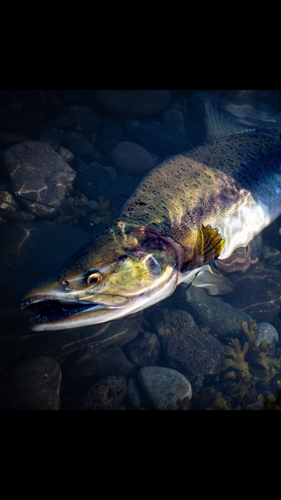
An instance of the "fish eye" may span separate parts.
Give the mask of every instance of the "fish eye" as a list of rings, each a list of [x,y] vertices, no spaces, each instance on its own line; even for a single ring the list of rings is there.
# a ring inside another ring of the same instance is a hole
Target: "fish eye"
[[[99,272],[90,272],[85,276],[85,280],[87,284],[96,284],[100,282],[101,278],[101,276]]]

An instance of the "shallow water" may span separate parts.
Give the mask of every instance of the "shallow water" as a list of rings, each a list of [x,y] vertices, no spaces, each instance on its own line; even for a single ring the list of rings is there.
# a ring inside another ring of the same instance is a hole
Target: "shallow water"
[[[130,101],[122,115],[116,104],[114,112],[96,101],[96,91],[15,91],[3,91],[0,95],[0,145],[2,153],[12,146],[27,140],[49,142],[57,152],[61,146],[73,153],[66,161],[76,174],[73,191],[66,187],[67,204],[56,204],[57,212],[30,216],[31,211],[18,195],[26,188],[22,187],[17,196],[2,159],[0,175],[1,210],[0,241],[1,318],[0,345],[0,405],[2,409],[102,409],[151,410],[157,408],[191,410],[257,410],[278,409],[281,368],[281,323],[280,319],[281,293],[281,217],[263,231],[259,261],[246,272],[233,275],[236,285],[235,290],[227,295],[211,297],[203,290],[181,285],[168,299],[130,317],[99,325],[51,332],[32,332],[29,328],[29,313],[20,310],[20,299],[25,292],[57,269],[78,250],[117,213],[145,173],[141,171],[142,162],[133,170],[129,156],[125,166],[112,156],[112,149],[121,141],[138,142],[133,130],[140,124],[161,124],[179,132],[167,146],[167,138],[161,143],[139,142],[148,153],[142,158],[149,168],[180,150],[182,143],[194,148],[205,140],[204,101],[207,96],[214,98],[243,125],[250,127],[260,126],[281,111],[281,93],[277,91],[171,91],[170,97],[160,95],[158,108],[141,115],[142,106]],[[161,401],[144,386],[140,372],[146,365],[172,369],[187,378],[192,388],[191,400],[177,393],[177,385],[169,372],[159,370],[159,379],[151,379],[160,392],[161,377],[165,375],[166,392]],[[277,340],[263,343],[258,349],[255,340],[259,331],[251,321],[268,323],[277,329]],[[41,367],[47,372],[48,385],[43,389]],[[12,208],[13,203],[6,193],[13,195],[17,205]],[[135,116],[129,116],[128,107],[135,110]],[[51,198],[45,203],[52,211]]]

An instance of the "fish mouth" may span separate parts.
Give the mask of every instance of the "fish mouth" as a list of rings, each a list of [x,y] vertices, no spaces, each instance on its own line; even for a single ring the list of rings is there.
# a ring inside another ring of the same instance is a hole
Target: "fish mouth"
[[[71,324],[77,322],[77,326],[81,326],[79,320],[83,317],[94,314],[99,311],[102,311],[106,309],[118,309],[118,306],[106,306],[103,304],[95,303],[88,301],[65,301],[56,299],[36,298],[37,297],[24,300],[21,304],[21,309],[26,309],[32,313],[33,313],[30,318],[30,328],[37,331],[41,330],[70,328],[75,325]]]

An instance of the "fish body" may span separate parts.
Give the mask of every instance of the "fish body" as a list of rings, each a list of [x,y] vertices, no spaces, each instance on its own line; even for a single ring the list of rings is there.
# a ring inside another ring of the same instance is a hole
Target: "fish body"
[[[37,316],[31,327],[35,330],[64,329],[109,321],[143,309],[169,296],[180,282],[191,282],[198,286],[205,286],[210,293],[223,293],[232,289],[230,281],[223,277],[219,269],[234,270],[228,263],[242,250],[245,254],[241,269],[249,267],[250,241],[281,214],[281,119],[278,115],[274,121],[258,129],[226,131],[209,137],[204,144],[194,149],[167,159],[148,173],[116,217],[101,233],[97,235],[53,277],[36,287],[23,298],[22,308],[31,307],[37,309]]]

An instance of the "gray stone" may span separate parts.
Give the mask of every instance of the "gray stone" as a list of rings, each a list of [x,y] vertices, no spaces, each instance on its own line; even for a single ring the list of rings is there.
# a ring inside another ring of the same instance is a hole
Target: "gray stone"
[[[167,360],[169,366],[179,371],[191,380],[199,376],[209,374],[215,374],[221,371],[224,354],[224,350],[223,346],[214,336],[207,332],[202,331],[195,323],[192,317],[187,311],[174,309],[174,310],[163,308],[153,316],[157,330],[162,342],[163,353]]]
[[[2,410],[58,410],[60,407],[60,396],[61,372],[59,363],[52,358],[45,356],[40,356],[27,359],[15,365],[6,371],[2,376],[0,380],[0,397]]]
[[[117,410],[124,399],[127,391],[127,383],[125,377],[121,376],[109,376],[92,384],[84,390],[80,397],[81,399],[79,410]]]
[[[7,148],[3,154],[3,162],[11,181],[13,191],[19,201],[33,214],[42,217],[51,218],[55,218],[58,214],[57,208],[61,207],[65,201],[67,195],[72,188],[72,183],[76,177],[76,173],[54,149],[47,142],[27,141]]]
[[[223,301],[222,297],[209,295],[205,289],[192,286],[190,286],[186,293],[186,297],[187,301],[185,306],[192,315],[199,326],[204,327],[208,327],[212,333],[220,336],[221,337],[241,337],[242,333],[241,322],[248,322],[251,320],[251,316],[243,311],[231,306],[228,302],[230,296],[234,293],[225,295]]]
[[[155,363],[158,359],[160,355],[160,343],[157,335],[147,332],[143,332],[142,336],[130,342],[127,346],[129,357],[134,364],[138,366],[142,366],[151,365]]]
[[[153,157],[146,149],[139,145],[135,143],[127,141],[121,141],[115,146],[110,150],[109,157],[119,173],[137,176],[143,176],[148,172],[155,166]]]
[[[191,399],[192,395],[192,390],[191,385],[187,378],[176,370],[166,367],[150,366],[141,368],[138,373],[138,380],[152,408],[158,410],[176,410],[180,408],[181,401],[185,398]]]
[[[256,324],[260,331],[256,336],[255,339],[255,344],[258,348],[263,339],[267,341],[268,347],[271,353],[274,353],[277,344],[279,340],[279,336],[277,331],[275,327],[269,323],[265,322],[260,322]]]

